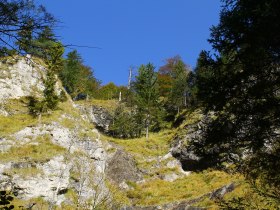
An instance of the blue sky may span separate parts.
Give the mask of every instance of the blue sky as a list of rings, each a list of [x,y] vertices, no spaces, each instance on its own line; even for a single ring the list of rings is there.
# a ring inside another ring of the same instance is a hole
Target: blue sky
[[[78,1],[70,0],[37,0],[38,4],[43,4],[47,9],[52,14],[61,21],[60,26],[56,31],[64,44],[85,45],[99,47],[100,49],[77,48],[83,59],[85,64],[93,68],[95,76],[105,84],[111,81],[119,85],[127,85],[128,70],[131,65],[136,68],[142,64],[153,63],[157,68],[164,64],[165,59],[179,54],[187,64],[194,68],[199,53],[202,49],[211,50],[211,48],[207,41],[210,33],[209,28],[213,25],[217,25],[219,18],[220,5],[220,0],[113,0],[82,0]]]

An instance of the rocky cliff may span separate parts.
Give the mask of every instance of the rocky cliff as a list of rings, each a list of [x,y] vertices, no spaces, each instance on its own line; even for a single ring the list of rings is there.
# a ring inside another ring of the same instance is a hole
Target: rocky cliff
[[[184,147],[192,139],[199,136],[209,118],[196,113],[182,124],[180,129],[163,131],[159,133],[151,134],[149,141],[144,138],[125,140],[111,138],[100,133],[99,128],[105,134],[112,119],[112,110],[106,109],[116,105],[111,102],[105,106],[93,101],[82,103],[73,102],[68,96],[68,101],[59,103],[58,109],[44,114],[40,118],[31,116],[28,109],[30,96],[38,98],[43,97],[44,83],[42,82],[45,77],[47,70],[39,59],[32,58],[17,57],[13,58],[2,58],[0,65],[1,74],[0,79],[0,190],[15,193],[13,203],[17,208],[42,209],[136,209],[199,209],[206,206],[215,205],[213,199],[223,197],[225,193],[233,190],[237,186],[232,182],[238,182],[240,177],[217,171],[206,171],[199,173],[190,172],[196,167],[206,163]],[[56,91],[58,95],[64,91],[60,81],[56,81]]]
[[[106,153],[106,146],[100,139],[100,135],[88,119],[81,117],[80,113],[74,106],[71,100],[60,104],[58,109],[49,114],[44,114],[40,120],[32,117],[28,113],[28,96],[41,97],[44,89],[43,79],[46,73],[44,65],[35,60],[20,57],[3,59],[0,64],[1,73],[0,84],[0,105],[1,109],[0,116],[0,188],[3,190],[11,190],[17,193],[17,198],[26,201],[41,198],[51,206],[84,206],[82,207],[104,205],[107,201],[112,200],[106,181],[105,172],[107,161],[111,160]],[[58,95],[63,89],[58,80],[55,88]]]

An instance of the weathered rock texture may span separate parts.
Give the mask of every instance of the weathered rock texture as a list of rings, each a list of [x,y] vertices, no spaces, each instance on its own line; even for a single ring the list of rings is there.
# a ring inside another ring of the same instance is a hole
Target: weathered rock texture
[[[35,94],[40,95],[44,89],[43,80],[42,80],[45,69],[42,67],[36,66],[28,61],[26,58],[19,58],[13,59],[9,58],[9,60],[4,61],[0,62],[1,75],[0,82],[0,100],[7,99],[15,98],[19,98],[25,96],[29,96]]]
[[[26,162],[18,162],[0,163],[0,176],[2,184],[2,187],[9,184],[19,189],[19,198],[23,199],[27,199],[39,197],[43,197],[44,199],[57,205],[61,204],[66,199],[64,195],[69,189],[75,189],[80,195],[81,199],[86,200],[92,198],[96,193],[98,188],[99,199],[101,199],[102,194],[108,194],[108,190],[106,190],[104,175],[106,165],[107,155],[100,140],[98,138],[94,139],[88,137],[83,139],[77,137],[77,135],[72,131],[54,122],[54,123],[46,125],[45,124],[33,127],[27,127],[20,131],[10,136],[11,140],[6,140],[5,148],[7,152],[10,151],[6,148],[16,147],[20,150],[20,145],[32,144],[36,144],[36,137],[41,136],[49,136],[52,143],[65,148],[65,153],[54,157],[48,161],[44,162],[34,162],[33,160],[29,160]],[[22,177],[16,174],[7,176],[4,172],[8,169],[19,168],[30,168],[32,167],[38,169],[43,172],[36,176],[28,177]],[[71,177],[71,173],[76,174],[75,177]],[[80,155],[75,155],[76,153]]]
[[[0,62],[1,75],[0,78],[0,101],[11,99],[17,99],[21,97],[28,96],[33,96],[38,97],[42,96],[42,93],[44,89],[43,78],[45,78],[46,72],[46,68],[39,64],[35,61],[29,58],[25,57],[16,57],[14,58],[9,58],[5,59],[3,58]],[[56,90],[59,95],[61,88],[58,81],[56,85]]]
[[[0,79],[0,115],[7,116],[11,114],[10,112],[15,112],[18,110],[7,110],[6,104],[10,104],[11,100],[18,99],[26,97],[42,98],[45,87],[43,82],[46,77],[46,68],[42,65],[38,63],[43,61],[40,61],[38,59],[34,59],[34,60],[30,57],[26,57],[14,56],[16,57],[0,58],[0,72],[1,70]],[[61,84],[61,83],[58,79],[55,85],[55,91],[58,96],[65,91]]]
[[[128,154],[121,149],[117,149],[112,156],[108,162],[107,169],[106,171],[109,178],[119,185],[123,184],[125,182],[130,181],[137,182],[135,181],[140,181],[142,178],[141,173],[137,167],[135,162],[133,158]]]
[[[0,136],[0,153],[4,152],[8,154],[11,149],[20,151],[22,146],[38,146],[46,144],[50,147],[55,148],[60,148],[58,154],[54,154],[53,156],[47,155],[48,158],[40,157],[37,159],[28,157],[28,155],[20,160],[12,157],[6,160],[0,160],[0,189],[15,189],[18,193],[18,198],[26,200],[41,197],[53,205],[59,205],[64,201],[70,202],[65,195],[69,190],[73,190],[77,195],[77,202],[81,204],[91,199],[94,207],[104,198],[109,199],[109,192],[105,183],[105,170],[107,162],[107,154],[101,141],[100,136],[97,130],[89,128],[90,121],[76,114],[62,114],[45,123],[41,123],[36,118],[32,124],[14,133]],[[44,88],[43,80],[46,69],[33,61],[22,57],[16,57],[15,59],[9,58],[0,62],[1,75],[0,78],[0,114],[10,115],[5,109],[5,103],[10,103],[10,100],[16,100],[27,96],[42,97]],[[12,171],[19,170],[28,170],[37,172],[32,175],[26,174],[22,174]],[[62,89],[59,81],[57,81],[56,88],[58,95]],[[73,106],[72,102],[67,103],[68,109],[72,109],[78,112]],[[65,121],[71,121],[71,126],[62,123]]]
[[[203,146],[203,134],[207,128],[208,123],[212,121],[211,120],[213,113],[208,114],[210,115],[204,115],[200,117],[200,119],[193,123],[185,125],[174,139],[171,150],[172,155],[179,160],[182,164],[183,169],[187,171],[192,171],[204,169],[208,167],[213,165],[216,161],[213,159],[202,158],[195,153],[195,148],[192,143],[197,143]]]
[[[75,105],[75,107],[79,109],[83,114],[83,117],[88,120],[92,123],[96,125],[97,128],[101,131],[105,133],[108,133],[109,131],[109,127],[112,122],[113,118],[109,112],[105,109],[101,107],[97,106],[89,106]]]

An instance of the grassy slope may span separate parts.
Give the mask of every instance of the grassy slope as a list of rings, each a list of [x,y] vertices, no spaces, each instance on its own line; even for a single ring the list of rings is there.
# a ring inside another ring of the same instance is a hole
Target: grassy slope
[[[234,182],[240,183],[243,182],[243,178],[238,175],[233,175],[220,171],[209,170],[198,173],[191,173],[191,175],[180,178],[172,182],[165,181],[159,178],[160,176],[172,172],[176,173],[176,169],[170,169],[166,167],[166,162],[162,162],[160,168],[155,168],[154,166],[159,158],[167,154],[170,148],[170,143],[172,138],[176,131],[167,130],[159,133],[151,134],[150,138],[148,141],[144,138],[125,140],[116,139],[103,136],[103,139],[105,139],[121,146],[128,152],[133,155],[138,165],[138,167],[145,170],[150,169],[147,175],[145,175],[146,181],[143,183],[127,183],[133,188],[127,192],[127,195],[132,201],[134,205],[145,206],[152,205],[156,205],[179,201],[188,200],[196,198],[212,191],[224,185]],[[213,202],[206,199],[197,205],[207,206],[214,208],[218,207]]]
[[[37,126],[39,123],[46,124],[57,122],[63,126],[70,129],[74,127],[77,123],[87,131],[86,135],[90,135],[94,137],[95,133],[90,131],[94,126],[83,121],[78,111],[72,108],[72,105],[68,102],[60,103],[58,109],[48,114],[43,114],[40,123],[37,117],[35,118],[28,114],[27,102],[25,98],[22,98],[18,100],[11,100],[5,105],[7,110],[13,114],[7,117],[0,115],[0,138],[6,138],[13,141],[14,140],[11,135],[27,127]],[[15,162],[43,162],[47,161],[55,156],[65,154],[66,149],[52,143],[49,135],[42,135],[44,136],[39,136],[34,139],[30,139],[30,142],[19,146],[17,145],[13,147],[6,152],[0,152],[0,163],[5,163],[10,161]],[[36,176],[42,173],[38,168],[32,167],[26,168],[7,169],[3,172],[7,175],[18,175],[24,178],[25,177]],[[40,206],[39,209],[49,209],[49,204],[42,199],[20,200],[15,198],[12,203],[16,206],[24,205],[24,206],[30,203],[36,202],[37,207]],[[73,209],[73,206],[65,206],[56,209]],[[85,135],[83,130],[80,135]],[[64,115],[68,118],[62,117]]]
[[[168,153],[170,146],[170,142],[176,131],[167,130],[159,133],[151,134],[149,141],[144,138],[125,140],[115,139],[104,136],[101,139],[113,142],[125,148],[125,150],[134,156],[139,168],[148,171],[145,177],[147,181],[141,184],[133,183],[128,184],[133,188],[126,192],[126,196],[132,200],[133,204],[142,206],[159,204],[195,198],[233,181],[242,182],[241,176],[228,174],[218,171],[206,171],[199,173],[193,173],[189,176],[178,179],[172,182],[165,181],[159,178],[159,175],[166,174],[173,172],[178,173],[177,169],[170,169],[164,166],[168,160],[161,162],[161,168],[154,167],[158,159]],[[0,153],[0,158],[1,162],[12,161],[19,161],[24,160],[27,156],[35,161],[42,161],[59,154],[63,153],[64,149],[51,143],[48,136],[44,136],[37,139],[39,145],[26,145],[22,146],[20,151],[12,148],[8,153]],[[38,119],[30,116],[27,112],[25,99],[11,102],[8,107],[12,110],[19,110],[9,117],[0,116],[0,137],[4,137],[16,132],[28,126],[34,126],[38,124]],[[60,104],[59,109],[48,115],[42,115],[41,123],[49,123],[56,121],[69,129],[73,129],[77,123],[77,118],[80,125],[86,129],[78,135],[97,135],[90,131],[95,127],[82,120],[79,112],[71,107],[70,101]],[[33,175],[40,172],[33,169],[26,170],[24,168],[23,171],[7,171],[7,173],[12,174],[16,173],[25,176]],[[101,106],[105,108],[108,107],[112,108],[116,103],[111,101],[93,101],[80,103],[93,103]],[[226,196],[230,198],[234,197],[238,194],[244,193],[245,187],[241,187]],[[187,123],[192,123],[200,119],[197,114],[189,115]],[[206,199],[197,205],[216,207],[213,202]],[[42,203],[42,206],[48,206],[43,201],[36,199],[37,202]],[[71,116],[68,118],[61,118],[62,115]],[[71,209],[71,207],[64,206],[62,209]],[[24,201],[16,201],[21,204]]]

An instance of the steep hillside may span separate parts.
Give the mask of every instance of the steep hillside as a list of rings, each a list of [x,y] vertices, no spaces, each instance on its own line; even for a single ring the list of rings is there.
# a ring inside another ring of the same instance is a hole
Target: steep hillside
[[[205,207],[212,209],[217,209],[216,200],[225,196],[230,198],[243,193],[244,189],[243,178],[237,174],[230,174],[215,170],[207,170],[200,172],[183,171],[182,165],[191,163],[183,160],[189,153],[184,150],[185,140],[192,135],[199,135],[201,124],[197,124],[204,117],[198,112],[183,115],[186,117],[179,128],[151,134],[149,141],[143,138],[121,140],[107,136],[104,133],[110,124],[114,109],[118,103],[114,101],[100,101],[94,100],[75,103],[70,98],[65,102],[60,102],[57,109],[43,114],[40,118],[29,114],[29,97],[43,97],[42,93],[44,86],[43,80],[47,71],[40,60],[18,57],[3,59],[0,65],[1,74],[0,85],[0,181],[0,188],[2,192],[14,194],[12,203],[17,209],[21,206],[34,209],[144,209],[180,209],[192,206]],[[60,81],[56,82],[56,91],[59,95],[63,90]],[[102,128],[102,135],[95,127]]]
[[[88,208],[91,206],[97,207],[98,206],[117,205],[113,201],[113,197],[109,190],[113,187],[106,181],[105,174],[106,163],[109,159],[106,150],[106,145],[100,140],[100,136],[98,132],[91,123],[84,118],[76,108],[71,100],[59,104],[58,109],[42,115],[41,119],[29,115],[28,105],[30,96],[41,97],[44,87],[42,80],[45,76],[45,70],[43,66],[35,61],[19,57],[14,59],[8,58],[3,61],[0,66],[2,77],[0,81],[1,112],[0,119],[0,184],[1,190],[11,191],[16,194],[15,200],[13,202],[18,209],[21,205],[26,208],[34,203],[36,204],[34,208],[40,209],[39,204],[44,210],[52,206],[60,206],[61,209]],[[63,90],[58,80],[56,89],[58,94]]]

